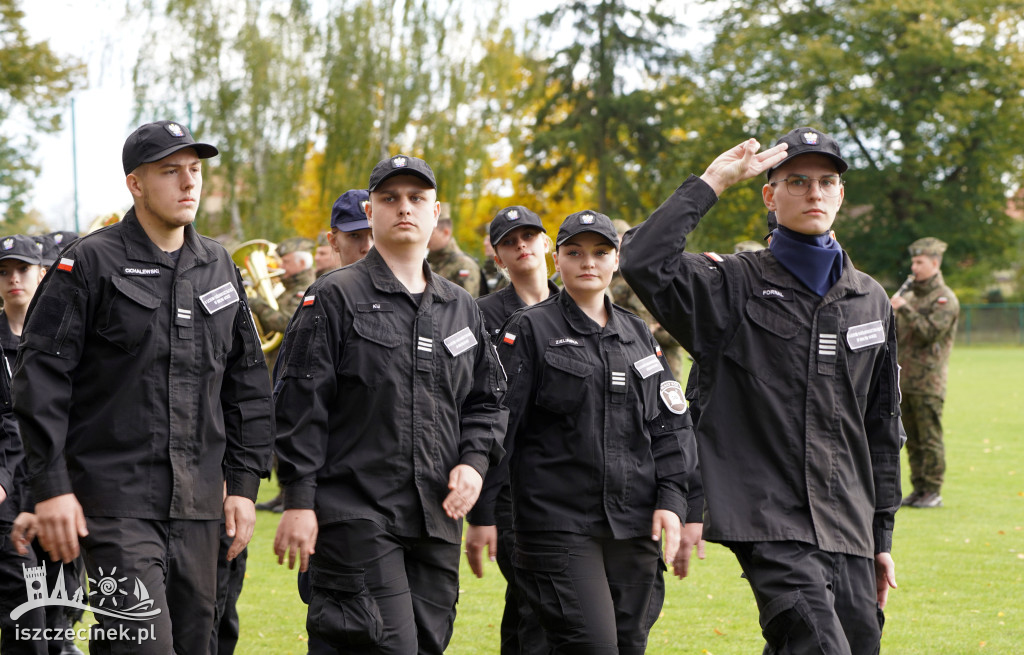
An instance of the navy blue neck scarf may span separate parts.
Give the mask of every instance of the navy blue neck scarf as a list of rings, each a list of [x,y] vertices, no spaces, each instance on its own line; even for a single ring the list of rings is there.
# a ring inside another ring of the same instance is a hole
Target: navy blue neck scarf
[[[824,296],[839,279],[842,273],[843,260],[841,247],[827,232],[819,235],[805,235],[780,226],[773,233],[769,248],[779,262],[805,285],[819,296]]]

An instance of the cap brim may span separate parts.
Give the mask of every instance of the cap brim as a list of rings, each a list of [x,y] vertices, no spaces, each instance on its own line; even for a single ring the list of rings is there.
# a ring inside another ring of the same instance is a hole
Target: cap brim
[[[436,182],[430,178],[425,174],[413,169],[405,167],[401,167],[390,171],[378,180],[372,188],[368,188],[368,192],[373,192],[385,181],[393,177],[400,175],[408,175],[417,177],[427,183],[431,188],[436,189]]]
[[[0,261],[10,260],[11,259],[23,262],[28,264],[35,265],[42,265],[42,258],[32,258],[16,254],[9,254],[0,256]]]
[[[609,242],[615,249],[619,248],[618,238],[612,239],[606,234],[596,229],[590,229],[586,228],[584,229],[580,229],[565,235],[556,243],[556,247],[563,245],[568,240],[580,234],[590,232],[599,235]]]
[[[833,154],[825,152],[813,150],[803,150],[805,151],[796,152],[789,155],[784,159],[766,172],[766,177],[770,177],[776,170],[784,165],[791,160],[804,155],[810,155],[814,154],[824,156],[830,159],[835,163],[839,174],[845,173],[849,167],[847,162],[841,158]]]
[[[348,222],[343,222],[332,226],[343,232],[351,232],[369,228],[370,226],[368,220],[365,219]]]
[[[542,226],[540,226],[530,223],[525,223],[517,225],[513,225],[500,232],[497,236],[493,235],[490,236],[492,246],[501,241],[506,236],[514,230],[524,228],[532,228],[540,231],[546,233],[546,229]]]
[[[219,150],[210,144],[200,143],[182,143],[171,147],[150,156],[144,160],[139,162],[139,164],[150,163],[161,160],[177,152],[186,148],[194,148],[199,159],[210,158],[219,155]]]

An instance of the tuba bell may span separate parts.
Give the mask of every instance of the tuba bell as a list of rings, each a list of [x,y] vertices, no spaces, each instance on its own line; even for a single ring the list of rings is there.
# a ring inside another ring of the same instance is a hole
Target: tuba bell
[[[246,284],[246,292],[249,297],[260,297],[274,310],[280,309],[277,300],[279,293],[274,279],[283,273],[276,251],[276,244],[266,240],[258,239],[245,242],[233,249],[231,253],[232,260],[242,273],[243,280]],[[265,332],[254,314],[252,317],[261,341],[261,346],[264,353],[272,351],[280,345],[284,335],[277,332]]]

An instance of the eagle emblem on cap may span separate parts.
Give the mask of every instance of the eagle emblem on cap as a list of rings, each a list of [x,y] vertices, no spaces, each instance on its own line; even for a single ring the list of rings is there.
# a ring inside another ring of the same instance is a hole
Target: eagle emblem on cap
[[[519,218],[519,214],[517,210],[511,208],[506,214],[507,220],[516,220]]]
[[[818,134],[814,132],[805,132],[801,134],[802,140],[805,144],[810,145],[818,145]]]
[[[13,246],[14,242],[13,238],[8,238],[4,240],[2,245],[4,250],[10,250]]]
[[[60,245],[61,244],[63,239],[63,235],[60,233],[58,233],[52,236],[56,244]]]
[[[165,127],[170,134],[175,137],[184,137],[184,132],[181,126],[175,123],[168,123]]]
[[[406,157],[399,157],[392,158],[392,163],[393,167],[404,167],[407,165],[408,161]]]
[[[595,218],[593,214],[584,214],[580,216],[579,220],[580,224],[587,225],[593,224],[595,222]]]

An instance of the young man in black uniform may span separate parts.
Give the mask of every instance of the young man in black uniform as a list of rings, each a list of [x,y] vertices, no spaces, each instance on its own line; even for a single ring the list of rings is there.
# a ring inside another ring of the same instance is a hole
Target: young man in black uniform
[[[42,544],[54,560],[71,561],[83,546],[89,576],[96,581],[112,578],[120,583],[100,587],[90,599],[105,637],[93,630],[90,648],[93,653],[129,652],[134,646],[121,638],[121,627],[134,636],[147,629],[146,653],[206,653],[213,627],[217,554],[221,515],[235,540],[228,557],[238,555],[252,536],[259,478],[267,475],[273,432],[269,378],[237,269],[221,245],[198,234],[193,226],[202,187],[201,159],[217,155],[216,147],[195,142],[186,128],[169,120],[142,125],[124,142],[123,165],[134,205],[121,222],[74,241],[43,280],[30,309],[14,376],[15,405],[24,443]],[[146,621],[123,620],[100,610],[109,607],[129,608],[138,604],[148,612]]]
[[[899,461],[900,440],[895,327],[886,292],[873,279],[857,270],[829,233],[845,193],[840,175],[848,169],[834,140],[817,130],[799,127],[763,153],[753,138],[720,155],[700,178],[690,177],[645,223],[626,233],[622,251],[622,274],[655,317],[678,339],[699,365],[700,422],[697,431],[705,498],[704,538],[728,545],[736,554],[757,600],[767,653],[878,653],[883,608],[896,577],[890,554],[894,516],[900,504]],[[684,252],[688,235],[727,187],[767,171],[762,199],[779,221],[768,249],[725,256]]]
[[[377,164],[370,175],[368,216],[375,245],[361,261],[324,275],[312,286],[286,332],[275,389],[278,426],[276,449],[286,508],[273,545],[279,559],[301,557],[300,569],[309,569],[312,589],[306,629],[341,651],[366,653],[441,653],[450,641],[457,597],[461,519],[475,503],[488,467],[499,460],[508,412],[499,405],[505,383],[483,328],[481,313],[468,293],[430,271],[423,254],[439,213],[434,174],[423,160],[398,154]]]

